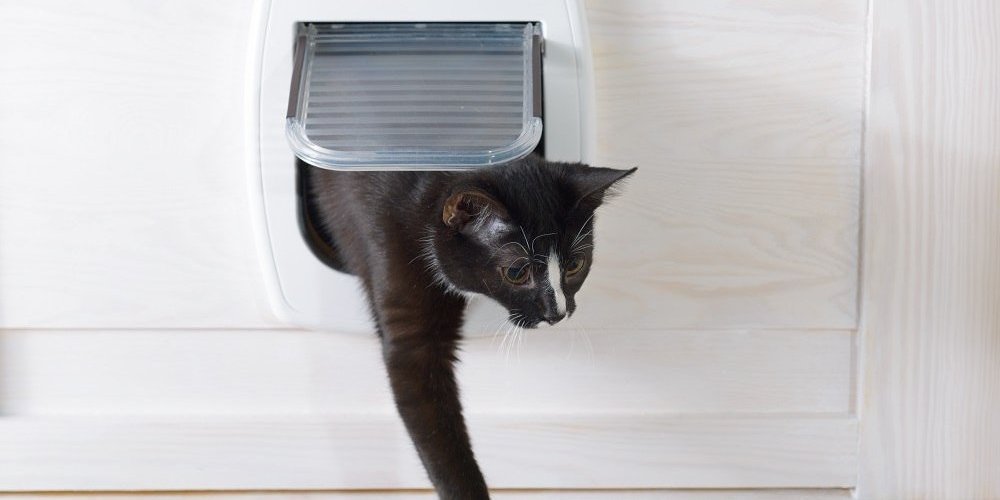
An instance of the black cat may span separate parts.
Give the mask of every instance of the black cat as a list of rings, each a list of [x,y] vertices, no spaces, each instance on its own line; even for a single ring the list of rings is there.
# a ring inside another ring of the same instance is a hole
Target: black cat
[[[576,310],[575,296],[592,268],[594,213],[611,187],[635,171],[590,167],[580,164],[555,163],[533,156],[509,164],[463,172],[335,172],[299,164],[305,230],[318,254],[329,266],[361,278],[383,351],[395,403],[430,478],[440,496],[447,499],[485,499],[490,495],[472,450],[463,417],[453,368],[468,293],[480,293],[507,307],[511,322],[529,329],[543,322],[554,324]]]

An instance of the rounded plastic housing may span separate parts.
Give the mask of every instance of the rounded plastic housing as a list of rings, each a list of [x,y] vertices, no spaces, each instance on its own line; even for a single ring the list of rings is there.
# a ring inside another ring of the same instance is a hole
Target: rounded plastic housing
[[[497,164],[523,157],[535,149],[542,136],[540,68],[541,32],[536,23],[310,23],[300,25],[286,130],[286,134],[295,155],[316,167],[338,170],[431,170],[466,169]]]

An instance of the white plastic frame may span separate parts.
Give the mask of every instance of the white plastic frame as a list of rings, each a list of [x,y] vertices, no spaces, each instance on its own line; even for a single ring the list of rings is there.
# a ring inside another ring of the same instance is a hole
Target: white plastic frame
[[[581,5],[575,0],[507,0],[500,2],[373,0],[351,1],[308,0],[257,0],[254,7],[246,67],[246,149],[250,210],[257,237],[258,253],[271,307],[279,320],[298,326],[339,331],[371,332],[370,319],[356,278],[328,268],[312,254],[299,230],[295,158],[285,138],[286,109],[293,64],[295,28],[297,22],[468,22],[539,21],[546,42],[542,66],[545,126],[544,147],[549,160],[592,162],[595,141],[591,57],[586,21]],[[480,327],[503,312],[492,301],[480,300],[470,306],[468,333],[485,329]]]

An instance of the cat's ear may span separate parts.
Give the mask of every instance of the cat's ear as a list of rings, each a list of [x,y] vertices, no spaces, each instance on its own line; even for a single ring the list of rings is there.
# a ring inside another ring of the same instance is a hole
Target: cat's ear
[[[602,203],[606,195],[613,193],[615,186],[638,170],[638,166],[627,170],[598,167],[579,166],[573,170],[571,181],[577,194],[577,200],[576,205],[594,209]]]
[[[486,192],[476,189],[460,190],[451,195],[444,204],[442,212],[442,221],[449,227],[465,234],[469,234],[485,230],[495,230],[498,223],[506,223],[509,219],[509,215],[504,205]]]

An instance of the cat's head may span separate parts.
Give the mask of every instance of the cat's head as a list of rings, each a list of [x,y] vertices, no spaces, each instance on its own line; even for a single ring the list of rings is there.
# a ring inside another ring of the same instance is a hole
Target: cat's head
[[[521,161],[458,176],[455,184],[440,199],[440,221],[435,221],[426,251],[433,254],[433,271],[442,285],[453,291],[479,293],[490,297],[508,309],[511,322],[523,327],[534,327],[543,321],[553,325],[576,310],[575,296],[585,281],[593,263],[595,210],[600,206],[611,188],[635,171],[591,167],[580,164],[548,162],[536,156]]]

